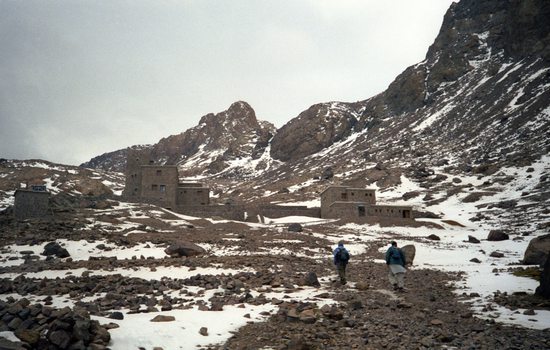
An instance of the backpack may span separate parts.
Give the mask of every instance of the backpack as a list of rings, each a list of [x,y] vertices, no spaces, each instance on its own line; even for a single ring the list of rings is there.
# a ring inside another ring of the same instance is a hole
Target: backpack
[[[344,248],[339,248],[337,253],[336,254],[336,260],[340,262],[347,263],[350,257],[350,256],[346,249]]]

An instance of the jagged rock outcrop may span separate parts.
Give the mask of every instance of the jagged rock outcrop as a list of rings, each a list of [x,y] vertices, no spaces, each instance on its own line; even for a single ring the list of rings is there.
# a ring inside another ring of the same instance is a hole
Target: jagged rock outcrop
[[[276,159],[283,161],[296,160],[320,151],[336,142],[347,138],[352,132],[358,121],[359,116],[362,111],[362,107],[358,104],[334,103],[315,104],[278,130],[272,141],[271,150],[271,156]]]

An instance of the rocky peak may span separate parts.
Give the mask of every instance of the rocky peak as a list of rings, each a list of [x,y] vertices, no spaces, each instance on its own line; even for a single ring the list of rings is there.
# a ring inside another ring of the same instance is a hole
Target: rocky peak
[[[251,106],[246,102],[242,101],[239,101],[234,103],[225,111],[216,114],[210,113],[204,116],[200,119],[199,126],[203,125],[207,127],[227,127],[230,125],[235,125],[239,124],[256,127],[258,126],[258,121],[256,118],[255,112]]]

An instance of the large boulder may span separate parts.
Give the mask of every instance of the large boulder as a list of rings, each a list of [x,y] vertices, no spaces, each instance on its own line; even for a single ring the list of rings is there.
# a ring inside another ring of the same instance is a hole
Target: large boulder
[[[488,235],[487,240],[490,241],[500,241],[507,240],[509,239],[509,235],[503,230],[491,230]]]
[[[542,265],[546,260],[549,255],[550,249],[550,234],[546,234],[535,238],[531,240],[525,252],[524,256],[523,263],[527,265]]]
[[[415,257],[416,249],[414,245],[406,245],[401,248],[401,249],[403,253],[405,256],[405,260],[407,265],[412,265]]]
[[[54,255],[58,257],[59,258],[65,258],[70,256],[70,255],[66,249],[62,247],[59,243],[55,242],[48,242],[44,247],[44,251],[41,255],[49,256]]]
[[[543,270],[541,274],[540,286],[536,289],[535,293],[538,295],[542,296],[542,297],[550,299],[550,256],[548,256],[544,265]]]
[[[318,278],[315,272],[309,272],[305,275],[304,280],[304,284],[308,286],[316,287],[320,287],[320,283],[318,280]]]
[[[166,254],[172,257],[186,257],[200,255],[206,252],[203,248],[193,243],[189,242],[179,242],[171,245],[164,250]]]

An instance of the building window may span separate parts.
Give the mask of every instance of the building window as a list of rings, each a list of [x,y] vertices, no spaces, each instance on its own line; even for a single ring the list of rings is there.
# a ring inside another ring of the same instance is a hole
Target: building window
[[[158,185],[154,184],[151,185],[151,190],[153,191],[157,191],[158,189]]]
[[[341,196],[342,201],[343,200],[347,200],[347,193],[342,193]]]
[[[160,192],[164,192],[162,193],[166,192],[166,185],[160,185]]]
[[[197,190],[197,194],[201,194],[202,192],[202,190]]]
[[[162,174],[162,170],[156,170],[156,176],[161,176]]]

